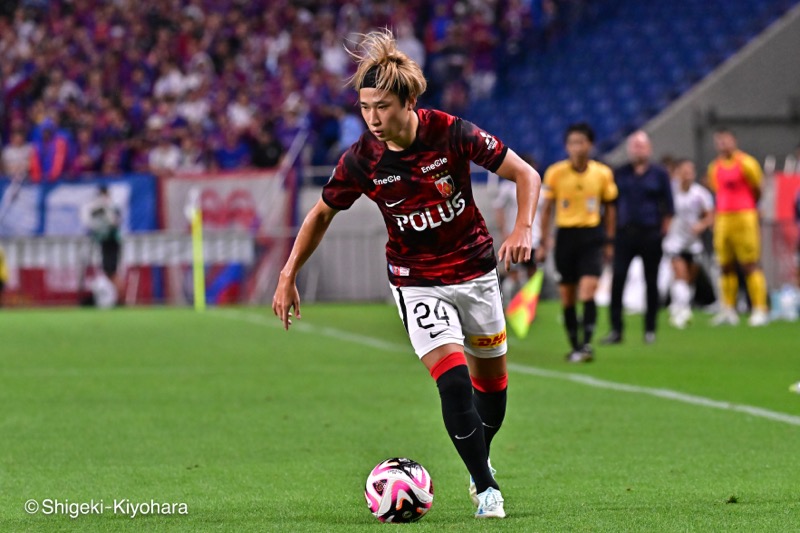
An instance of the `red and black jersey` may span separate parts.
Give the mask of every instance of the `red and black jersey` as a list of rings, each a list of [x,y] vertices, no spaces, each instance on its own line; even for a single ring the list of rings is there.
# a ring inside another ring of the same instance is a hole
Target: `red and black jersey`
[[[470,176],[470,160],[494,173],[504,160],[507,149],[501,141],[467,121],[436,110],[417,110],[419,121],[416,137],[411,146],[400,152],[390,150],[370,132],[366,132],[341,158],[322,193],[322,198],[329,207],[339,210],[348,209],[362,193],[378,204],[389,232],[386,250],[390,282],[399,286],[432,286],[453,284],[471,280],[492,270],[496,265],[492,239],[474,200]]]

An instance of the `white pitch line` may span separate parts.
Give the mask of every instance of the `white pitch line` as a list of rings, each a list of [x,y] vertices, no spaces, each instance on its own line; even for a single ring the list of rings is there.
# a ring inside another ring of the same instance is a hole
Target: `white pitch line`
[[[315,327],[293,318],[291,328],[305,333],[319,334],[336,339],[363,345],[387,351],[391,351],[404,353],[413,352],[411,346],[384,341],[376,338],[349,332],[329,327]],[[283,329],[278,317],[257,314],[240,311],[213,311],[215,315]]]
[[[720,401],[667,389],[644,387],[609,381],[581,374],[569,373],[554,371],[512,363],[508,363],[508,369],[516,372],[555,379],[560,379],[598,388],[645,395],[716,409],[740,412],[753,416],[768,419],[793,425],[800,426],[800,416],[786,414],[757,407]]]
[[[667,389],[645,387],[609,381],[582,374],[555,371],[508,362],[508,369],[513,372],[567,381],[597,388],[650,396],[710,408],[737,412],[800,427],[800,416],[787,414],[753,406],[720,401]],[[406,353],[414,352],[409,345],[384,341],[373,337],[353,333],[329,327],[314,327],[295,320],[291,328],[307,333],[312,333],[388,351]],[[275,317],[239,311],[214,311],[213,315],[276,327],[283,327]]]

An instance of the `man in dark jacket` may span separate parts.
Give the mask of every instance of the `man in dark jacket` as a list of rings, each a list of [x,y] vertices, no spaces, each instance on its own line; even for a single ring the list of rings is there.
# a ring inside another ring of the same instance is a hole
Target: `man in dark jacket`
[[[669,226],[674,210],[670,179],[666,170],[659,165],[651,163],[652,145],[648,134],[640,130],[630,135],[627,140],[629,163],[615,170],[614,176],[619,192],[617,200],[617,227],[614,245],[613,278],[610,310],[611,330],[602,344],[616,344],[623,341],[623,292],[630,264],[636,255],[641,257],[644,266],[647,300],[644,340],[649,344],[655,341],[656,321],[659,299],[657,283],[658,271],[662,255],[662,240]]]

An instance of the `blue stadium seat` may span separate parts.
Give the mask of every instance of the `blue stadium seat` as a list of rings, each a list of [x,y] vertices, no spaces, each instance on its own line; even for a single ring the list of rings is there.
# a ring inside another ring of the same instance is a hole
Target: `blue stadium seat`
[[[564,156],[562,138],[564,129],[571,121],[586,120],[593,125],[598,135],[598,149],[604,151],[624,139],[625,135],[658,113],[705,76],[800,0],[712,0],[681,2],[679,10],[672,3],[644,2],[637,0],[593,0],[592,9],[597,16],[591,22],[584,22],[546,51],[531,53],[513,75],[513,84],[502,88],[503,99],[495,109],[480,102],[473,111],[486,119],[481,125],[505,139],[509,139],[515,150],[536,153],[544,166]]]

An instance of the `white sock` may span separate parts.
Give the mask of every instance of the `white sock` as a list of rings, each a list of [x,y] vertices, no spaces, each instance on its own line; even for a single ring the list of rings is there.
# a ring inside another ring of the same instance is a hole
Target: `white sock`
[[[685,309],[690,308],[691,302],[691,290],[687,282],[683,280],[675,280],[671,287],[671,296],[672,302],[676,309]]]

